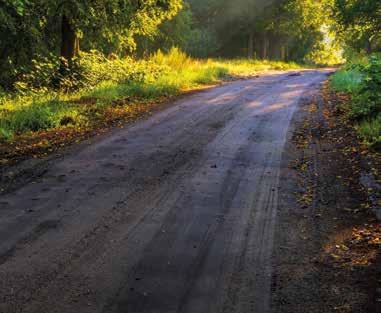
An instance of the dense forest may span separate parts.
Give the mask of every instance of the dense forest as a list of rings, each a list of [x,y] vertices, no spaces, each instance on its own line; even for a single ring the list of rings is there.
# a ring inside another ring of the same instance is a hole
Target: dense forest
[[[0,85],[8,89],[20,73],[27,71],[32,59],[62,57],[70,61],[81,51],[99,50],[107,56],[147,56],[159,49],[166,51],[175,46],[195,57],[243,57],[319,63],[333,63],[339,60],[339,52],[344,48],[346,52],[375,51],[380,48],[380,18],[381,2],[376,0],[278,0],[274,1],[248,0],[231,1],[223,0],[192,0],[106,1],[98,0],[94,1],[78,0],[74,1],[50,0],[1,0],[0,13]]]

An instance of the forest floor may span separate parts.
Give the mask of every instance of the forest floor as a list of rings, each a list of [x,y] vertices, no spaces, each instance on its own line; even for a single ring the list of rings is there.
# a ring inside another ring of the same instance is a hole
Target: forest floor
[[[163,107],[150,117],[103,135],[45,159],[28,161],[7,170],[5,174],[13,179],[3,180],[3,193],[0,200],[0,312],[47,312],[52,313],[137,312],[175,313],[222,312],[226,313],[261,312],[372,313],[379,312],[380,257],[379,252],[381,228],[372,211],[379,205],[377,177],[373,175],[379,167],[379,156],[371,153],[359,144],[354,132],[337,110],[337,98],[321,86],[332,70],[311,70],[299,72],[271,73],[252,79],[237,81],[184,97]],[[20,179],[14,179],[18,173],[23,173]]]

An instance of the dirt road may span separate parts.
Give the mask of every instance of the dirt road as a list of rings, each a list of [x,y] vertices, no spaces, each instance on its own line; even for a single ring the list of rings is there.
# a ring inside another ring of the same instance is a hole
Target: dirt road
[[[303,71],[300,76],[283,73],[268,74],[256,79],[234,82],[187,97],[148,119],[116,132],[65,157],[53,165],[37,180],[0,197],[0,312],[73,313],[113,312],[118,313],[201,313],[224,312],[229,313],[270,312],[272,261],[274,234],[277,228],[278,193],[281,158],[291,118],[298,106],[298,101],[305,92],[313,90],[326,78],[328,70]]]

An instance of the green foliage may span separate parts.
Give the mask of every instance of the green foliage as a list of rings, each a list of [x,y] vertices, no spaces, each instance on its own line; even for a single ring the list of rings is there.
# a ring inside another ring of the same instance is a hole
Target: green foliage
[[[87,96],[92,97],[106,101],[122,99],[128,97],[151,100],[164,96],[169,96],[177,94],[182,90],[191,89],[198,85],[214,83],[221,79],[229,73],[225,64],[208,61],[200,61],[192,59],[177,48],[173,48],[166,54],[159,51],[154,54],[146,61],[133,61],[137,68],[140,66],[145,73],[130,80],[119,80],[106,79],[98,85],[92,91],[87,92]],[[152,74],[152,67],[156,67],[161,70]],[[126,62],[122,60],[115,60],[111,62]]]
[[[81,46],[86,52],[96,48],[107,54],[111,53],[122,54],[133,51],[136,47],[136,36],[153,36],[157,31],[158,26],[164,21],[173,17],[182,8],[182,0],[150,0],[146,1],[114,0],[110,1],[100,0],[71,0],[67,1],[55,0],[39,0],[33,1],[7,0],[0,5],[0,86],[8,89],[12,88],[15,80],[20,80],[20,76],[30,72],[37,66],[30,61],[37,58],[39,66],[46,57],[51,61],[51,54],[58,56],[61,43],[61,24],[64,17],[68,20],[77,37],[81,39]]]
[[[11,129],[16,132],[37,131],[41,129],[45,129],[49,128],[53,126],[53,112],[51,111],[49,106],[34,105],[21,110],[13,111],[12,114],[6,115],[2,118],[2,129]]]
[[[82,76],[83,69],[79,60],[74,60],[71,67],[65,67],[59,58],[51,54],[50,56],[32,60],[28,70],[18,75],[18,77],[13,86],[17,93],[22,94],[36,94],[47,91],[51,89],[60,89],[63,91],[73,90],[83,83],[83,74]]]
[[[87,53],[83,51],[78,59],[74,60],[71,67],[62,68],[62,64],[59,58],[55,57],[41,59],[32,61],[32,66],[29,72],[20,76],[19,80],[15,83],[15,87],[18,92],[23,94],[44,92],[51,89],[57,89],[68,92],[86,88],[90,89],[96,86],[101,82],[106,81],[120,82],[137,81],[141,82],[147,79],[155,79],[167,68],[149,60],[143,60],[137,61],[129,57],[123,58],[119,58],[115,55],[108,58],[98,51],[93,50]]]
[[[271,1],[247,0],[229,1],[225,0],[188,0],[195,20],[193,37],[189,40],[193,43],[186,48],[191,54],[200,57],[213,55],[225,57],[253,57],[259,59],[306,61],[323,64],[330,63],[337,63],[337,60],[332,60],[332,51],[338,54],[339,49],[330,41],[325,40],[327,29],[331,25],[330,17],[327,12],[330,1],[296,0]],[[324,30],[322,26],[327,26]]]
[[[51,56],[38,59],[33,59],[30,66],[29,71],[20,75],[17,82],[15,83],[15,87],[18,92],[23,94],[37,92],[45,91],[54,86],[54,79],[58,78],[58,72],[60,65],[59,59],[51,55]]]
[[[348,115],[356,122],[359,133],[367,143],[380,147],[381,139],[381,58],[375,55],[368,58],[368,62],[361,61],[361,63],[348,65],[342,70],[336,73],[331,79],[331,85],[335,90],[352,94]]]
[[[340,44],[336,41],[334,36],[327,25],[321,28],[322,32],[324,36],[324,40],[316,42],[311,48],[311,49],[304,59],[306,63],[324,66],[335,66],[344,63],[343,53]]]
[[[360,84],[360,88],[357,93],[354,97],[353,102],[353,114],[355,117],[362,118],[376,115],[381,112],[381,59],[374,56],[370,57],[369,64],[362,67],[363,78]]]
[[[364,139],[369,145],[373,146],[377,149],[381,149],[381,114],[378,114],[377,118],[369,119],[365,120],[360,122],[360,123],[357,127],[359,132]]]
[[[137,48],[137,54],[140,56],[146,56],[154,51],[160,50],[168,53],[173,47],[178,47],[183,50],[188,50],[188,48],[192,46],[191,42],[194,36],[193,23],[193,16],[188,4],[185,3],[181,11],[170,20],[167,20],[160,25],[155,33],[151,36],[138,36],[136,40]]]
[[[135,42],[134,37],[138,35],[151,36],[155,34],[159,25],[165,20],[173,17],[182,7],[182,0],[155,0],[141,1],[119,0],[106,1],[104,0],[77,0],[65,2],[64,5],[58,6],[63,2],[59,1],[50,6],[53,11],[58,7],[62,14],[69,17],[77,32],[80,33],[85,40],[84,44],[90,48],[97,48],[109,53],[112,52],[117,53],[126,50],[131,50],[135,49]],[[91,37],[91,41],[87,40],[87,36]]]
[[[42,98],[32,98],[30,104],[16,107],[14,110],[2,112],[0,116],[0,133],[7,139],[12,138],[13,134],[23,133],[31,131],[34,132],[44,129],[48,129],[62,125],[73,124],[78,120],[78,111],[65,103],[54,98],[47,100],[45,96]],[[23,100],[27,100],[27,98],[22,98]]]
[[[96,86],[101,82],[105,81],[109,81],[121,83],[138,82],[143,82],[147,80],[153,80],[157,78],[166,70],[165,66],[161,65],[150,60],[135,60],[129,57],[119,58],[114,55],[112,58],[106,58],[100,53],[96,51],[93,51],[89,53],[82,53],[78,63],[79,65],[78,70],[81,76],[81,79],[78,85],[79,88],[86,88],[90,89]]]
[[[346,43],[349,50],[359,51],[363,49],[375,51],[381,47],[381,2],[377,0],[276,0],[272,1],[256,0],[149,0],[141,1],[119,0],[71,0],[67,1],[55,0],[3,0],[0,9],[0,86],[7,89],[13,89],[15,81],[34,81],[25,85],[39,88],[52,84],[67,89],[72,89],[89,81],[82,82],[82,74],[87,71],[82,67],[86,60],[72,63],[69,74],[63,67],[59,59],[61,43],[61,25],[65,17],[80,42],[81,49],[88,53],[95,49],[106,55],[131,56],[134,52],[141,57],[146,57],[159,49],[167,53],[173,46],[177,46],[194,57],[245,57],[261,59],[305,61],[321,64],[332,64],[338,62],[339,50],[338,43]],[[98,80],[92,76],[90,83]],[[89,57],[83,52],[82,57]],[[37,69],[37,65],[45,68]]]
[[[362,80],[362,74],[360,70],[357,66],[349,66],[343,69],[344,70],[339,71],[332,76],[331,81],[331,85],[336,91],[350,93],[352,94],[357,92],[360,88],[360,84]]]
[[[358,51],[364,50],[368,53],[370,53],[381,49],[381,2],[378,0],[334,0],[332,8],[336,29],[337,32],[342,41],[351,49]]]
[[[40,17],[40,11],[37,3],[31,1],[11,0],[7,0],[1,2],[0,11],[0,86],[8,89],[12,87],[14,81],[22,70],[28,66],[33,56],[46,51],[40,44],[44,34],[42,30],[44,22]]]
[[[175,47],[170,50],[168,54],[166,54],[162,53],[160,49],[154,54],[151,56],[150,60],[155,64],[159,64],[163,66],[166,66],[174,70],[181,70],[190,66],[194,62],[187,54],[183,52],[179,49]]]

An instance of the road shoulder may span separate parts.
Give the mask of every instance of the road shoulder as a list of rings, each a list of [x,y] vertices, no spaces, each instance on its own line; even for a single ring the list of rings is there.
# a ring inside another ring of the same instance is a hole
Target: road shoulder
[[[377,197],[372,187],[364,186],[364,177],[368,177],[376,165],[375,160],[358,142],[353,128],[344,123],[334,102],[320,94],[306,96],[294,118],[288,137],[288,141],[283,155],[280,188],[280,197],[278,209],[278,222],[274,250],[274,270],[272,280],[273,296],[272,300],[273,312],[292,313],[312,312],[373,313],[380,312],[379,278],[381,273],[379,249],[381,228],[375,217],[374,211]]]

